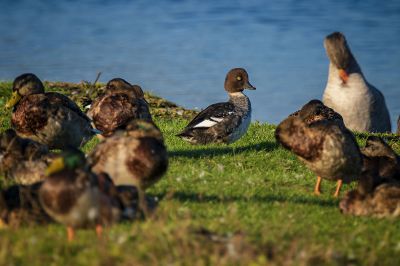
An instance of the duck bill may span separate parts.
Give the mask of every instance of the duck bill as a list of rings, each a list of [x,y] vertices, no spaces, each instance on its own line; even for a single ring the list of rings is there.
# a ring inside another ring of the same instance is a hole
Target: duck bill
[[[344,83],[348,83],[347,82],[349,78],[349,76],[347,72],[343,69],[339,69],[339,75],[341,79]]]
[[[7,102],[5,106],[7,108],[12,108],[14,106],[20,101],[21,97],[17,91],[14,91],[11,96],[11,97]]]
[[[256,87],[255,87],[248,82],[247,83],[246,85],[245,83],[244,89],[252,90],[256,90]]]
[[[55,173],[59,172],[65,168],[65,163],[64,158],[56,158],[56,159],[52,161],[52,162],[47,168],[44,175],[49,176]]]

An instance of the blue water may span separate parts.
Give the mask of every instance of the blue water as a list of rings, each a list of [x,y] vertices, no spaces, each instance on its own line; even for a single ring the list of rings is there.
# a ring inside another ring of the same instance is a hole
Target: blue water
[[[189,108],[203,108],[212,103],[226,100],[223,84],[226,72],[232,67],[243,67],[247,69],[252,83],[258,89],[247,93],[252,101],[254,113],[253,119],[276,123],[310,99],[321,98],[327,79],[328,62],[322,43],[325,35],[338,30],[344,32],[368,80],[383,92],[390,110],[393,123],[400,113],[400,0],[374,1],[370,0],[356,1],[341,0],[321,1],[284,0],[278,1],[225,0],[219,1],[133,1],[123,0],[105,1],[1,0],[0,8],[0,80],[10,80],[24,72],[34,72],[43,80],[81,81],[94,79],[98,71],[102,72],[101,81],[105,82],[114,77],[122,77],[133,83],[139,84],[144,88]]]

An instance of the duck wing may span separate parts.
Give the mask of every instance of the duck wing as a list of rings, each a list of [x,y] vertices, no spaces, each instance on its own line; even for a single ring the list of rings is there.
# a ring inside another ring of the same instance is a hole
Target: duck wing
[[[47,92],[45,94],[50,104],[55,105],[60,105],[74,112],[84,119],[90,122],[90,120],[87,116],[79,107],[76,103],[66,96],[62,94],[54,92]]]
[[[209,128],[219,123],[223,120],[229,117],[234,116],[235,111],[235,107],[232,103],[228,102],[218,103],[211,105],[202,111],[186,126],[185,130],[189,129],[200,128]]]

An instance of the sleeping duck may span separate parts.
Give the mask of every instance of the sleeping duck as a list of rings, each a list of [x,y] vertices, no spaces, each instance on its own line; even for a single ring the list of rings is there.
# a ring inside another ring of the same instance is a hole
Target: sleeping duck
[[[59,158],[55,159],[46,170],[48,177],[43,183],[39,191],[39,198],[42,205],[47,214],[55,220],[67,226],[68,240],[72,241],[74,237],[74,229],[95,226],[96,226],[96,233],[101,238],[102,226],[112,224],[118,221],[120,214],[119,204],[115,199],[116,190],[111,180],[104,174],[95,175],[86,162],[85,155],[78,150],[73,149],[64,151]]]
[[[53,222],[53,221],[46,213],[42,207],[39,200],[39,190],[42,183],[38,182],[31,185],[16,185],[0,190],[0,222],[10,226],[17,227],[23,225],[28,225],[45,224]]]
[[[44,173],[45,170],[51,161],[54,155],[48,151],[48,147],[32,140],[22,138],[18,136],[14,130],[9,129],[0,134],[0,174],[13,181],[18,184],[29,185],[44,179],[46,177]]]
[[[148,105],[144,98],[143,92],[140,86],[130,84],[126,81],[120,78],[116,78],[109,81],[106,86],[106,92],[93,101],[87,114],[93,121],[96,128],[102,132],[102,135],[108,137],[119,127],[123,125],[132,119],[142,119],[148,121],[152,121],[152,120]]]
[[[158,181],[166,171],[168,166],[168,159],[166,147],[165,147],[162,134],[158,128],[152,123],[141,120],[132,120],[126,125],[124,130],[118,130],[111,136],[105,139],[95,147],[89,156],[91,162],[92,168],[95,173],[100,173],[104,172],[110,176],[116,185],[132,185],[138,188],[139,200],[140,207],[146,216],[149,214],[144,192],[149,187]]]
[[[324,104],[331,108],[342,115],[346,126],[351,130],[357,131],[378,132],[391,132],[391,127],[390,118],[383,94],[367,81],[349,47],[345,37],[342,33],[334,32],[326,37],[324,43],[325,48],[330,61],[328,81],[324,92],[323,99]]]
[[[356,189],[348,192],[340,202],[339,206],[342,213],[360,216],[393,217],[398,217],[400,214],[400,181],[398,178],[397,156],[391,148],[381,139],[377,137],[370,137],[367,141],[366,147],[362,150],[364,158],[364,166]]]
[[[79,147],[86,143],[92,137],[94,133],[90,124],[90,120],[79,108],[76,104],[67,97],[61,94],[53,92],[45,93],[43,84],[38,77],[29,73],[18,76],[13,83],[13,91],[12,96],[6,105],[7,109],[13,107],[11,123],[19,136],[33,140],[46,145],[51,149],[64,149],[68,147]]]
[[[375,188],[371,193],[367,194],[363,194],[358,190],[353,190],[348,192],[343,198],[340,202],[339,207],[342,213],[347,214],[358,216],[373,216],[381,218],[382,217],[398,217],[400,214],[400,183],[383,183]]]
[[[306,104],[299,110],[294,113],[289,115],[290,116],[296,116],[301,118],[305,123],[309,125],[315,122],[323,120],[332,121],[338,124],[339,125],[344,126],[343,117],[332,109],[326,106],[319,100],[313,99]]]
[[[192,144],[225,143],[232,143],[245,134],[251,121],[251,104],[249,98],[243,93],[243,89],[256,90],[249,82],[248,73],[243,68],[234,68],[227,73],[224,86],[229,96],[229,102],[218,103],[211,105],[198,114],[185,128],[178,136]]]
[[[324,120],[313,123],[309,125],[300,118],[295,116],[290,116],[278,125],[275,134],[277,141],[283,145],[283,147],[295,153],[318,177],[314,192],[318,195],[320,194],[320,188],[321,178],[337,181],[337,187],[334,196],[338,197],[343,182],[348,183],[357,179],[361,171],[362,165],[362,157],[356,141],[352,133],[345,128],[335,122]]]
[[[365,147],[360,150],[365,158],[364,161],[364,168],[372,169],[375,166],[378,170],[377,174],[382,178],[388,180],[396,180],[400,182],[400,158],[396,153],[382,138],[375,136],[368,136]]]

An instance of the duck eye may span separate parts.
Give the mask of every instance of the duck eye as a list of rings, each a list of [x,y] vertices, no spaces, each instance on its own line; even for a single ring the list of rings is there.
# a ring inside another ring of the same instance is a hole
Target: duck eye
[[[236,78],[239,82],[240,80],[241,82],[242,78],[241,76],[237,76]]]

